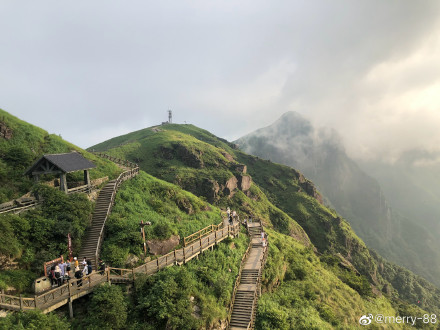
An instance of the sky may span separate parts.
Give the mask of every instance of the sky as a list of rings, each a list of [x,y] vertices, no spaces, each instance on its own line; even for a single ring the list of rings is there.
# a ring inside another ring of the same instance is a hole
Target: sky
[[[57,0],[23,1],[5,0],[0,3],[0,107],[18,117],[85,148],[115,136],[159,124],[167,119],[167,109],[173,110],[173,122],[194,124],[231,141],[272,123],[287,111],[297,111],[317,125],[335,128],[342,137],[348,154],[356,158],[393,160],[405,151],[419,149],[438,154],[440,147],[440,1],[384,0],[224,1],[192,1],[104,0],[64,2]]]

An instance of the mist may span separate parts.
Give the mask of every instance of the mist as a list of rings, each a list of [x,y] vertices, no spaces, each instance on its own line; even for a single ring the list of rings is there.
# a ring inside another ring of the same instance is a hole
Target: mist
[[[117,135],[159,124],[167,119],[167,109],[173,109],[173,122],[195,124],[229,140],[234,140],[260,127],[266,126],[287,111],[295,111],[311,119],[314,124],[338,131],[349,155],[361,159],[379,159],[393,162],[408,150],[419,149],[434,153],[438,151],[440,116],[440,67],[439,2],[435,1],[416,2],[412,1],[294,1],[275,4],[263,1],[220,2],[190,1],[184,3],[143,1],[104,1],[65,3],[48,1],[2,2],[0,6],[0,41],[3,47],[0,57],[0,108],[83,147],[87,147]]]

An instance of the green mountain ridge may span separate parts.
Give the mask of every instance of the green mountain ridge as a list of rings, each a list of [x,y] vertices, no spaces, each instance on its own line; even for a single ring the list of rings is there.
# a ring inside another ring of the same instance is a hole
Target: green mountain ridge
[[[312,183],[294,169],[250,156],[236,149],[234,145],[192,125],[167,125],[142,130],[111,140],[112,149],[107,149],[106,142],[90,148],[139,163],[143,171],[136,178],[123,183],[118,192],[113,210],[107,225],[102,254],[106,262],[112,265],[124,267],[135,258],[142,263],[142,242],[139,233],[139,220],[151,220],[153,225],[146,228],[148,238],[166,239],[176,234],[183,236],[209,225],[222,221],[222,210],[229,206],[243,217],[251,216],[263,220],[269,235],[269,255],[263,275],[263,293],[258,306],[256,328],[261,329],[316,328],[361,328],[359,318],[367,313],[390,315],[423,315],[427,313],[439,313],[440,292],[437,288],[406,270],[391,264],[369,251],[344,219],[321,203],[321,196]],[[44,315],[36,313],[12,315],[0,320],[0,328],[40,327],[103,328],[126,329],[212,329],[221,327],[226,317],[234,282],[243,253],[248,243],[246,235],[240,235],[238,239],[230,240],[181,267],[169,267],[150,277],[139,276],[130,295],[116,285],[102,287],[76,305],[75,319],[68,321],[61,316],[68,311],[59,310],[56,314]],[[87,227],[93,204],[81,194],[67,196],[53,188],[39,186],[46,199],[41,208],[18,215],[0,215],[0,225],[9,232],[0,231],[1,243],[6,236],[24,245],[16,252],[6,249],[12,244],[0,245],[0,256],[13,256],[28,277],[37,272],[39,261],[25,250],[30,248],[43,259],[48,258],[50,253],[65,252],[65,233],[73,227],[78,231],[76,249],[81,245],[82,234]],[[11,146],[27,149],[40,145],[47,133],[35,134],[39,129],[2,112],[14,135],[8,140],[0,138],[0,150],[11,150]],[[23,185],[17,171],[16,180],[12,177],[3,178],[8,185],[2,186],[5,196],[16,196],[33,187],[31,181]],[[99,165],[96,175],[114,175],[121,169],[73,146]],[[9,285],[18,285],[20,270],[0,270],[0,280],[7,279]],[[15,167],[27,167],[29,162],[9,159],[2,164],[8,174]],[[59,139],[61,146],[56,152],[63,152],[72,146]],[[429,328],[429,324],[418,321],[417,326]],[[39,152],[54,152],[41,147]],[[22,287],[23,293],[30,288]]]
[[[322,205],[317,199],[316,189],[310,194],[306,193],[300,182],[298,172],[293,169],[248,155],[236,149],[235,145],[214,136],[208,132],[191,125],[176,125],[172,124],[145,129],[109,140],[89,148],[99,151],[104,151],[112,155],[138,162],[143,170],[154,176],[177,185],[222,207],[230,206],[248,214],[266,219],[267,225],[284,234],[291,234],[292,223],[304,230],[312,243],[319,253],[334,255],[338,253],[346,258],[379,289],[389,289],[392,282],[402,284],[397,289],[413,303],[417,303],[422,288],[423,301],[427,296],[435,311],[438,307],[436,295],[440,292],[434,286],[413,274],[401,281],[398,279],[401,272],[407,274],[403,268],[389,263],[370,251],[351,229],[349,224],[335,212]],[[240,183],[240,177],[249,174],[252,182],[250,189],[243,192],[238,185],[236,191],[231,197],[231,191],[227,185],[233,176]],[[270,210],[260,210],[255,200],[263,204],[269,203],[289,217],[280,221]],[[246,174],[231,171],[230,163],[234,161],[247,166]],[[417,283],[418,290],[411,289]],[[215,159],[212,155],[222,155]],[[394,270],[387,272],[383,269]],[[229,163],[224,159],[230,159]]]
[[[317,184],[327,202],[349,221],[354,230],[367,244],[389,260],[408,268],[427,279],[438,286],[440,277],[440,251],[436,244],[435,233],[432,229],[428,230],[419,221],[406,218],[390,207],[385,195],[377,182],[360,168],[353,160],[348,157],[336,132],[325,128],[316,128],[307,120],[297,113],[290,112],[285,114],[273,124],[249,134],[235,141],[243,151],[253,154],[259,157],[297,168],[310,178]],[[402,194],[407,190],[403,189]]]

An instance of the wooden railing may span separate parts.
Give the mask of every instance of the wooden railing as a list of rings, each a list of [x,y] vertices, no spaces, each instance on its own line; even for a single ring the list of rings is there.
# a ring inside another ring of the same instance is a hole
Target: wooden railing
[[[116,157],[110,156],[104,153],[98,152],[94,152],[94,154],[102,158],[104,158],[123,166],[129,167],[130,168],[134,168],[139,167],[138,164],[136,164],[127,160],[121,159]]]
[[[18,213],[24,210],[34,207],[40,203],[41,202],[36,199],[30,199],[29,201],[25,201],[23,202],[18,199],[10,202],[1,204],[0,207],[0,214],[5,213],[11,212]]]
[[[230,236],[237,236],[240,230],[239,223],[235,223],[232,225],[223,226],[222,224],[215,226],[214,230],[207,233],[192,244],[186,247],[173,251],[154,260],[148,262],[138,267],[129,269],[108,267],[106,270],[95,272],[80,279],[71,279],[64,284],[56,288],[50,290],[40,295],[37,295],[31,298],[19,296],[7,295],[2,292],[0,295],[0,308],[11,310],[22,310],[39,309],[45,312],[49,312],[71,301],[91,292],[96,285],[106,282],[124,283],[134,281],[137,274],[144,274],[151,275],[168,266],[185,263],[215,244],[220,242]]]
[[[263,252],[263,256],[260,261],[260,265],[256,284],[253,298],[250,319],[247,329],[253,329],[255,325],[256,312],[258,304],[258,299],[261,294],[261,278],[264,267],[267,259],[268,253],[268,240],[266,236],[266,243]],[[239,270],[235,283],[229,309],[227,321],[227,327],[229,327],[233,310],[235,297],[240,284],[243,267],[252,247],[252,236],[248,246],[248,247],[242,258]],[[260,222],[261,231],[264,232],[263,224],[261,220],[253,222]],[[249,223],[246,223],[247,231],[249,235]]]
[[[263,270],[267,260],[269,248],[268,236],[266,234],[266,242],[265,247],[263,251],[263,257],[261,261],[260,262],[260,266],[259,271],[254,299],[251,318],[250,329],[254,329],[255,326],[256,312],[258,305],[258,300],[261,295],[261,279]],[[263,232],[264,232],[264,228],[262,223],[260,220],[260,225]]]
[[[184,246],[185,246],[199,239],[207,233],[210,232],[214,232],[223,226],[223,222],[215,226],[214,224],[213,224],[202,229],[186,237],[185,236],[183,240]]]
[[[137,166],[133,168],[120,174],[116,180],[112,193],[110,202],[109,203],[105,218],[101,228],[98,240],[98,243],[95,252],[95,265],[99,265],[99,259],[100,251],[104,235],[105,222],[110,214],[113,206],[116,195],[116,193],[122,183],[127,180],[139,174],[139,167]]]
[[[238,287],[240,283],[241,279],[242,270],[245,263],[245,261],[249,255],[252,245],[252,240],[251,240],[243,256],[240,264],[239,271],[236,278],[235,284],[233,289],[233,293],[231,299],[229,309],[227,321],[227,324],[229,324],[231,319],[232,311],[234,306],[234,302]]]

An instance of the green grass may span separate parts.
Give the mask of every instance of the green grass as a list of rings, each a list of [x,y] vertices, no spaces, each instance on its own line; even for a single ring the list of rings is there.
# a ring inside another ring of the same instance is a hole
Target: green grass
[[[247,235],[241,235],[234,240],[228,239],[217,245],[213,251],[206,251],[197,259],[192,261],[181,267],[169,267],[153,276],[140,278],[136,280],[133,318],[137,320],[137,325],[141,325],[146,329],[168,328],[173,329],[194,329],[219,327],[221,321],[226,318],[233,288],[242,256],[248,245]]]
[[[99,158],[90,153],[83,150],[64,140],[60,137],[23,121],[0,109],[0,121],[4,122],[9,128],[13,130],[13,137],[9,140],[0,137],[0,203],[1,203],[17,198],[30,191],[34,183],[33,180],[23,175],[26,169],[44,154],[70,152],[74,150],[79,152],[86,158],[95,163],[97,167],[90,170],[90,178],[94,179],[106,176],[114,179],[121,171],[115,164],[107,160]],[[79,181],[83,180],[83,171],[74,173],[68,175],[68,181]],[[42,179],[50,180],[54,179],[54,175]]]
[[[30,292],[33,279],[43,275],[43,263],[57,258],[62,254],[67,255],[67,233],[71,234],[73,248],[75,253],[79,252],[86,227],[88,227],[93,205],[87,198],[85,194],[77,194],[67,195],[55,189],[45,186],[39,186],[39,193],[44,199],[42,205],[36,209],[25,212],[19,215],[11,214],[0,215],[0,242],[0,254],[10,257],[18,263],[21,269],[8,271],[0,270],[0,285],[13,287],[20,291]],[[22,276],[24,270],[29,270],[29,276]]]
[[[384,268],[378,267],[381,263],[374,259],[364,243],[354,232],[348,223],[333,210],[321,205],[314,197],[309,195],[306,190],[307,183],[300,173],[294,169],[252,156],[235,149],[233,145],[203,130],[191,125],[166,125],[160,127],[161,131],[157,132],[147,129],[112,139],[112,144],[105,142],[99,145],[104,149],[114,146],[116,142],[124,145],[105,151],[115,156],[139,162],[142,169],[158,178],[174,183],[219,207],[235,209],[244,217],[250,215],[263,220],[268,227],[289,235],[305,243],[310,240],[319,252],[329,254],[340,253],[352,263],[360,273],[379,289],[393,281],[402,298],[409,302],[414,303],[410,298],[415,296],[417,292],[414,286],[405,286],[398,284],[404,281],[381,275]],[[232,198],[224,188],[226,180],[234,176],[239,179],[242,174],[235,171],[233,166],[238,163],[246,164],[253,181],[251,189],[245,192],[237,190]],[[439,311],[432,299],[423,307],[431,311]],[[430,285],[413,276],[413,280],[429,291]],[[440,297],[435,290],[432,297]],[[213,192],[216,184],[218,192]],[[411,290],[409,295],[405,290]],[[187,152],[181,153],[184,148]]]
[[[152,226],[146,226],[145,230],[147,239],[166,239],[173,235],[178,235],[182,238],[191,234],[211,224],[217,224],[222,223],[221,210],[173,184],[157,179],[141,171],[137,177],[124,183],[118,191],[114,207],[106,225],[106,238],[103,245],[103,257],[114,266],[125,266],[124,262],[130,253],[140,257],[142,250],[142,242],[139,224],[141,220],[151,222]]]
[[[263,284],[264,292],[259,301],[256,324],[256,329],[284,329],[301,328],[306,329],[361,328],[358,322],[361,316],[369,313],[393,316],[405,316],[406,308],[414,308],[406,303],[399,305],[384,296],[375,296],[369,291],[356,290],[357,275],[352,272],[345,273],[334,264],[321,262],[311,249],[303,246],[293,239],[269,229],[269,255],[263,274]],[[422,315],[427,312],[415,307],[414,315]]]

